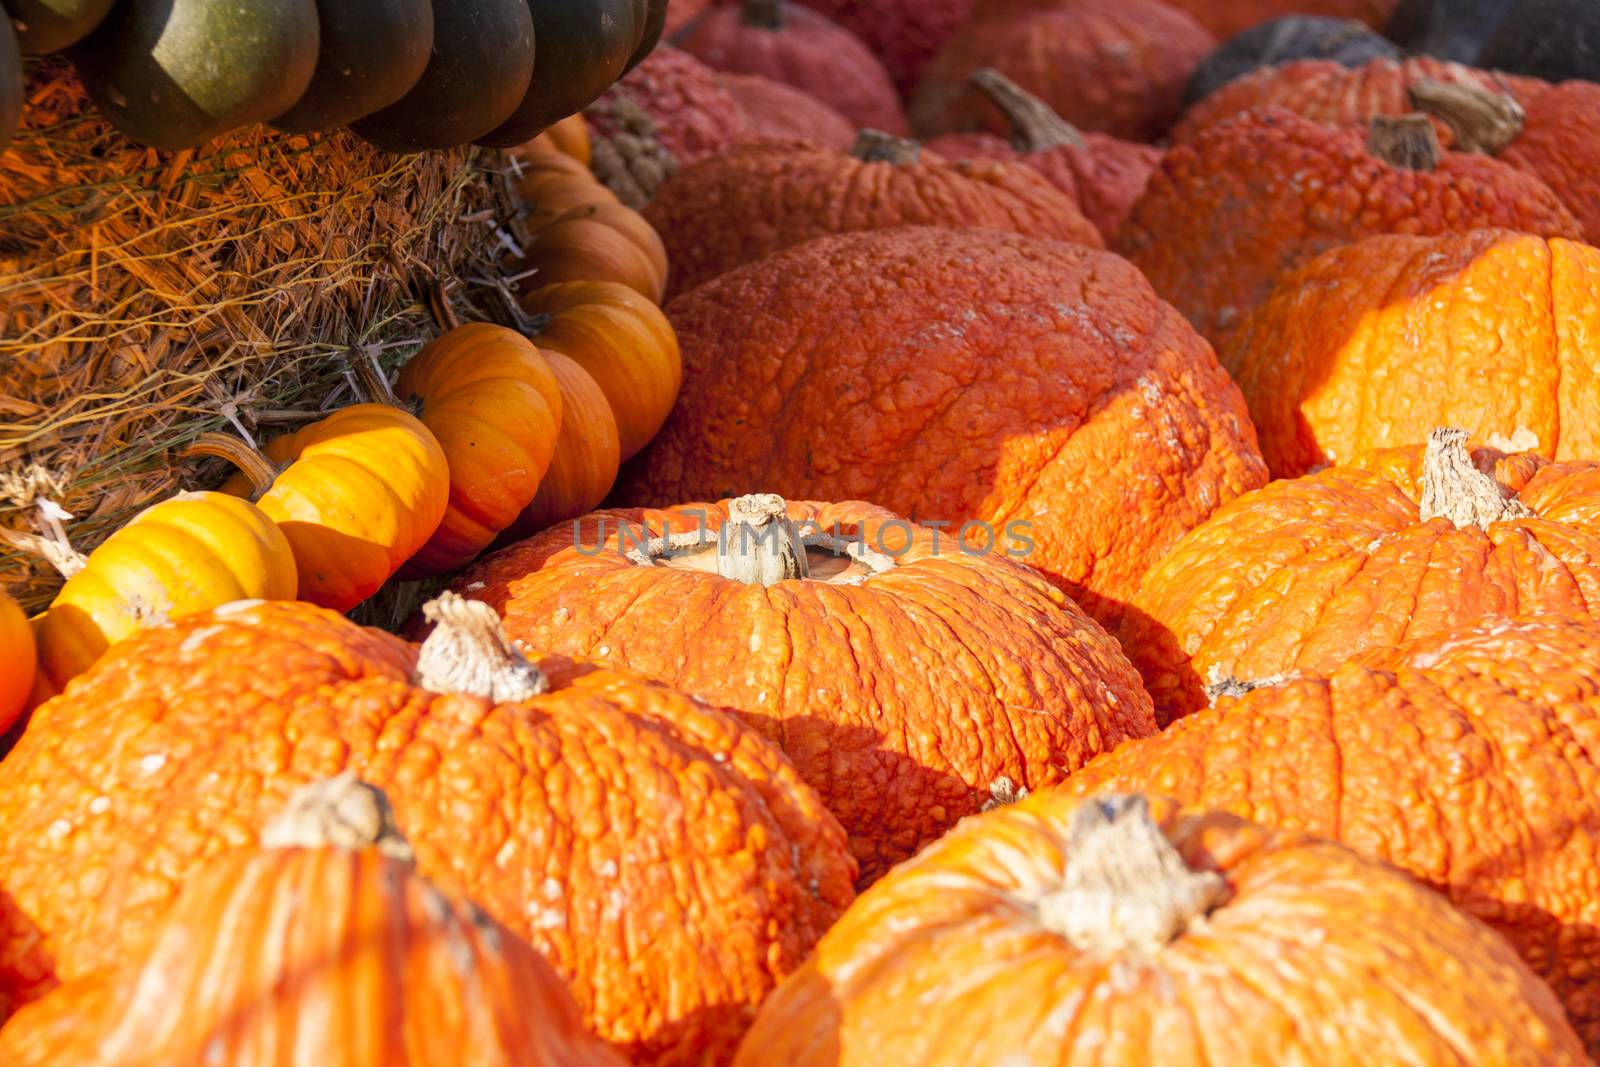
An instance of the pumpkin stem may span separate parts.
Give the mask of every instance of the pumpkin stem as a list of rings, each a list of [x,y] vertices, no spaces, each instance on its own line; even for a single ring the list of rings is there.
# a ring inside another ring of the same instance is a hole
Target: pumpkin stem
[[[745,25],[776,32],[783,30],[786,20],[783,0],[744,0],[741,13],[741,23]]]
[[[409,864],[414,861],[412,848],[397,826],[392,808],[385,794],[378,788],[356,778],[354,771],[310,783],[291,796],[284,810],[267,824],[261,836],[261,845],[271,849],[294,848],[337,848],[355,851],[373,848],[392,858]]]
[[[1413,107],[1444,122],[1454,134],[1454,147],[1462,151],[1496,154],[1522,134],[1525,124],[1525,111],[1513,97],[1482,88],[1424,78],[1408,88],[1408,96]]]
[[[253,487],[252,499],[257,500],[270,488],[282,470],[258,450],[242,440],[222,433],[210,432],[200,435],[182,452],[181,456],[211,456],[224,459],[244,474]]]
[[[1040,923],[1081,951],[1105,957],[1132,950],[1155,953],[1220,904],[1228,892],[1223,878],[1216,872],[1191,870],[1151,816],[1148,801],[1143,795],[1109,795],[1086,800],[1072,815],[1069,848],[1061,886],[1039,902]]]
[[[1025,786],[1020,786],[1008,776],[1002,775],[991,782],[988,789],[989,797],[980,805],[980,811],[985,812],[1018,803],[1029,795],[1029,789]]]
[[[1039,152],[1066,146],[1081,147],[1086,143],[1080,131],[1060,116],[1043,100],[1027,91],[997,70],[985,67],[975,71],[970,77],[971,84],[986,96],[1004,115],[1011,126],[1013,147],[1022,152]]]
[[[1391,166],[1414,171],[1433,171],[1441,160],[1442,152],[1433,122],[1421,112],[1398,116],[1377,115],[1371,119],[1366,146],[1370,153]]]
[[[1534,516],[1533,512],[1491,477],[1476,468],[1465,446],[1469,434],[1463,428],[1441,427],[1430,432],[1423,459],[1422,489],[1419,507],[1422,522],[1445,517],[1457,528],[1474,527],[1485,528],[1492,523]]]
[[[920,159],[921,147],[916,141],[873,129],[862,129],[848,154],[864,162],[874,163],[878,162],[905,165],[917,163]]]
[[[717,571],[720,576],[744,583],[770,586],[784,580],[805,579],[809,573],[807,555],[796,524],[789,518],[785,501],[776,494],[754,494],[733,499],[729,505],[729,518],[720,531],[717,552]]]
[[[414,683],[432,692],[473,695],[499,703],[519,702],[549,691],[548,679],[510,643],[493,608],[480,601],[472,601],[448,591],[423,606],[424,618],[436,624],[419,651]]]

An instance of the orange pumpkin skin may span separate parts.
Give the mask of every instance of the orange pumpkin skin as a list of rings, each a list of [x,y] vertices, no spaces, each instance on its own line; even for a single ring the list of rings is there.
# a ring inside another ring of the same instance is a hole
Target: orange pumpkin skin
[[[1397,4],[1397,0],[1228,0],[1222,4],[1215,0],[1165,0],[1172,6],[1189,13],[1221,42],[1242,31],[1266,21],[1288,15],[1313,15],[1356,19],[1382,31]]]
[[[1447,152],[1432,172],[1391,165],[1367,150],[1365,134],[1305,119],[1279,108],[1268,108],[1235,116],[1169,151],[1118,235],[1115,248],[1143,271],[1157,290],[1218,347],[1236,321],[1269,296],[1280,278],[1328,249],[1380,233],[1438,233],[1478,227],[1501,227],[1552,236],[1578,237],[1582,230],[1553,192],[1531,176],[1483,155]]]
[[[1078,857],[1092,854],[1078,825],[1080,799],[1052,789],[967,822],[868,891],[824,937],[813,956],[769,998],[735,1061],[736,1067],[870,1067],[887,1063],[937,1067],[1018,1064],[1274,1067],[1283,1063],[1323,1064],[1382,1061],[1441,1067],[1471,1062],[1517,1065],[1583,1064],[1583,1048],[1551,994],[1497,935],[1403,875],[1333,843],[1258,826],[1225,814],[1152,800],[1149,815],[1183,873],[1222,895],[1203,922],[1185,922],[1165,944],[1077,941],[1068,902],[1080,899]],[[1139,905],[1129,901],[1115,914],[1128,915]]]
[[[1266,459],[1275,476],[1288,477],[1374,449],[1418,442],[1434,424],[1461,424],[1480,440],[1498,438],[1558,460],[1600,458],[1600,382],[1591,348],[1600,324],[1600,251],[1578,242],[1489,230],[1428,237],[1378,237],[1326,253],[1293,274],[1219,347],[1219,357],[1240,384],[1251,407]],[[1515,294],[1515,299],[1485,300],[1485,293]]]
[[[581,114],[575,114],[554,124],[522,148],[528,152],[555,151],[566,155],[587,167],[591,158],[591,147],[587,124]],[[513,156],[519,152],[513,151]]]
[[[537,346],[512,330],[486,323],[470,323],[450,330],[423,347],[404,367],[394,389],[401,400],[420,399],[419,419],[433,432],[446,456],[450,474],[449,502],[443,520],[425,546],[400,570],[401,577],[418,578],[456,570],[474,558],[533,501],[554,454],[562,416],[560,387]]]
[[[1326,674],[1353,657],[1461,628],[1486,617],[1536,610],[1591,618],[1600,602],[1600,464],[1550,462],[1530,453],[1507,454],[1478,448],[1472,459],[1533,514],[1456,527],[1449,518],[1422,519],[1424,448],[1379,451],[1352,465],[1270,484],[1221,508],[1146,574],[1121,631],[1122,642],[1144,677],[1163,723],[1206,706],[1208,689],[1231,679],[1249,683],[1300,671]]]
[[[544,356],[560,388],[563,414],[561,428],[551,463],[535,497],[506,530],[502,538],[521,539],[591,511],[601,503],[614,485],[620,464],[620,446],[615,417],[603,391],[581,365],[553,349]]]
[[[902,94],[909,94],[927,64],[975,6],[976,0],[803,0],[805,6],[820,12],[857,34],[882,61]],[[673,0],[675,6],[684,0]]]
[[[984,128],[1003,135],[1007,128],[999,113],[966,80],[975,69],[992,66],[1040,98],[1075,126],[1141,142],[1161,137],[1182,111],[1182,92],[1194,67],[1215,48],[1215,39],[1187,14],[1156,0],[1074,0],[1071,4],[1010,1],[978,5],[926,69],[910,104],[913,128],[923,135]]]
[[[0,733],[4,733],[21,714],[29,702],[37,667],[37,654],[32,628],[20,605],[0,588],[0,648],[5,650],[0,662]]]
[[[1552,189],[1581,222],[1587,243],[1600,245],[1600,85],[1586,81],[1571,81],[1555,86],[1526,105],[1526,123],[1523,133],[1498,157],[1536,175]]]
[[[241,850],[222,858],[190,879],[167,919],[153,928],[149,950],[109,975],[69,984],[24,1009],[0,1030],[0,1057],[10,1067],[196,1067],[223,1062],[233,1067],[419,1067],[464,1062],[483,1067],[621,1067],[623,1060],[584,1030],[571,995],[548,964],[522,940],[471,904],[444,896],[399,861],[374,850],[320,849]]]
[[[656,304],[664,298],[667,279],[662,260],[658,256],[659,247],[639,236],[640,225],[623,216],[622,226],[615,225],[611,214],[638,215],[622,204],[591,204],[574,208],[541,228],[520,259],[518,270],[532,272],[533,283],[543,285],[567,282],[604,281],[626,285]]]
[[[553,691],[520,703],[498,705],[478,696],[432,694],[412,683],[418,651],[400,640],[303,603],[240,604],[126,641],[39,710],[0,771],[0,1001],[36,999],[55,976],[71,981],[119,961],[146,936],[197,869],[214,856],[250,845],[294,788],[347,769],[386,792],[416,853],[418,871],[448,892],[470,898],[541,952],[573,990],[588,1027],[637,1063],[724,1062],[763,997],[850,901],[856,871],[842,830],[777,749],[732,717],[634,675],[546,660]],[[64,781],[58,770],[67,751],[81,776]]]
[[[1480,88],[1512,96],[1526,108],[1549,87],[1546,81],[1482,70],[1423,56],[1403,60],[1375,59],[1351,69],[1329,60],[1303,60],[1260,69],[1230,82],[1191,107],[1171,133],[1180,142],[1243,111],[1266,106],[1283,107],[1309,119],[1340,125],[1364,127],[1375,115],[1401,115],[1414,111],[1407,89],[1422,80],[1436,80]],[[1441,141],[1449,143],[1449,129],[1440,123]]]
[[[1555,990],[1592,1053],[1600,1049],[1600,978],[1591,963],[1600,953],[1600,898],[1594,891],[1600,846],[1592,830],[1600,808],[1600,757],[1591,740],[1600,729],[1600,630],[1591,621],[1550,616],[1508,622],[1497,618],[1371,656],[1372,668],[1349,663],[1325,679],[1310,676],[1218,701],[1148,740],[1124,746],[1070,778],[1063,790],[1082,797],[1109,790],[1158,790],[1179,800],[1326,837],[1406,870],[1500,932]]]
[[[494,606],[512,639],[559,654],[612,662],[733,710],[782,748],[846,829],[865,885],[988,801],[997,781],[1035,787],[1057,781],[1096,754],[1155,729],[1148,699],[1114,641],[1042,577],[1003,556],[964,555],[952,540],[868,504],[788,502],[789,517],[878,550],[898,550],[893,567],[850,585],[808,578],[772,586],[740,585],[711,571],[640,565],[626,555],[634,535],[706,531],[713,541],[727,520],[729,502],[664,510],[601,511],[500,553],[465,573],[457,583],[466,595]]]
[[[867,161],[833,149],[796,142],[746,143],[680,172],[662,186],[645,214],[664,241],[674,270],[672,293],[682,293],[737,267],[821,236],[913,225],[996,229],[1102,247],[1101,236],[1070,199],[1028,166],[984,161],[949,163],[928,152],[916,162]]]
[[[515,176],[513,184],[524,205],[526,222],[530,233],[535,234],[574,209],[593,204],[620,203],[615,193],[595,179],[586,166],[564,153],[550,151],[523,153],[513,151],[511,155]]]
[[[924,521],[988,521],[1000,537],[1010,522],[1027,522],[1033,551],[1025,558],[1110,629],[1143,574],[1180,536],[1227,500],[1266,481],[1242,399],[1205,345],[1124,260],[1093,249],[993,232],[909,228],[820,239],[731,272],[678,298],[668,309],[683,348],[686,381],[678,405],[650,449],[624,468],[615,499],[624,503],[717,499],[757,487],[791,498],[865,499]],[[826,286],[796,286],[795,278],[827,278]]]
[[[719,77],[720,84],[737,102],[744,116],[744,139],[802,140],[840,149],[848,149],[856,139],[857,127],[831,107],[802,90],[758,75],[733,74],[724,72]]]

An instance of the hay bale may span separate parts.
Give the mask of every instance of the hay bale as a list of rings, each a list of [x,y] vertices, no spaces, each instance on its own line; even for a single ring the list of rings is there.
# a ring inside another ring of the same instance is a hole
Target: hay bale
[[[514,214],[496,154],[467,150],[411,156],[385,154],[345,132],[310,137],[282,135],[261,126],[237,132],[197,150],[173,153],[143,149],[120,136],[93,110],[69,64],[48,57],[29,66],[25,125],[0,160],[0,579],[31,610],[47,605],[70,558],[63,537],[79,552],[90,549],[139,509],[179,489],[215,487],[220,477],[214,461],[180,461],[175,452],[202,432],[229,427],[267,438],[358,397],[346,364],[353,350],[367,345],[387,367],[399,363],[434,331],[427,301],[457,278],[456,299],[479,304],[473,314],[487,314],[501,291],[495,245]]]

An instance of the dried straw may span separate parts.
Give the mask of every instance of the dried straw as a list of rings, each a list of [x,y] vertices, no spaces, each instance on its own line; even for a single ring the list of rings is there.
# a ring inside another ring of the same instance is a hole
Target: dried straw
[[[175,452],[204,431],[227,429],[268,437],[358,397],[348,360],[375,357],[387,368],[403,361],[434,329],[428,301],[440,298],[477,304],[471,314],[504,320],[511,312],[496,262],[514,213],[496,154],[462,151],[401,157],[381,152],[345,132],[302,138],[259,127],[237,132],[197,150],[172,153],[143,149],[117,134],[94,112],[69,64],[46,58],[29,66],[25,127],[0,159],[0,581],[32,611],[47,604],[76,551],[88,551],[136,511],[182,488],[208,488],[221,481],[215,461],[180,461]]]

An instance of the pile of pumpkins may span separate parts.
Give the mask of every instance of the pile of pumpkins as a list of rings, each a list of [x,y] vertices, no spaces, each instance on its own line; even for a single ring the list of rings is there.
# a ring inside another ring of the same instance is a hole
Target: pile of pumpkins
[[[672,3],[663,44],[577,118],[508,153],[536,239],[506,256],[523,328],[454,325],[388,378],[359,352],[353,367],[372,399],[261,448],[233,433],[195,442],[240,470],[223,489],[161,503],[102,545],[35,626],[48,687],[0,763],[0,1059],[9,1064],[700,1064],[775,1067],[1056,1063],[1589,1064],[1600,1042],[1600,247],[1600,86],[1384,51],[1392,0],[827,0]],[[396,635],[356,625],[342,614],[393,575],[449,581]],[[777,138],[751,132],[777,120],[729,88],[762,75],[811,100]],[[20,648],[30,623],[0,598],[0,644]],[[28,678],[0,671],[0,708],[22,706]]]

